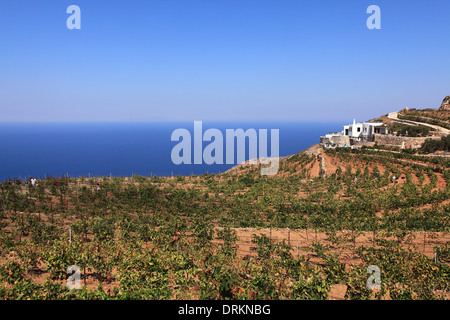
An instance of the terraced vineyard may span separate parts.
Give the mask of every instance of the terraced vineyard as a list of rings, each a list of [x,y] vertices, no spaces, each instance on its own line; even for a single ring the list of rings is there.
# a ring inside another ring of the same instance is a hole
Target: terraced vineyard
[[[260,176],[259,165],[240,165],[223,174],[182,177],[80,178],[49,178],[39,181],[36,187],[30,188],[22,181],[1,183],[0,278],[0,298],[7,299],[338,299],[449,299],[450,267],[450,163],[447,159],[365,148],[361,150],[339,149],[326,151],[317,145],[298,154],[281,159],[279,172],[273,176]],[[367,286],[368,268],[373,264],[381,269],[380,288],[371,289]],[[80,290],[67,287],[67,268],[77,266],[80,272]],[[102,189],[95,190],[99,181]]]
[[[401,115],[399,113],[399,119],[414,121],[438,126],[446,129],[450,129],[450,117],[448,111],[441,111],[434,109],[426,109],[422,110],[413,110],[403,111]]]

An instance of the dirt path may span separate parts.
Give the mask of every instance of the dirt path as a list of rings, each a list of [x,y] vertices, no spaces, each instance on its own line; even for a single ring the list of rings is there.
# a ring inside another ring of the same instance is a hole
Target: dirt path
[[[450,130],[446,128],[441,127],[436,125],[431,125],[431,124],[414,121],[401,119],[398,118],[398,113],[400,112],[392,112],[388,114],[388,118],[395,121],[400,122],[412,124],[425,126],[430,127],[434,129],[438,132],[442,133],[445,135],[446,135],[450,134]]]

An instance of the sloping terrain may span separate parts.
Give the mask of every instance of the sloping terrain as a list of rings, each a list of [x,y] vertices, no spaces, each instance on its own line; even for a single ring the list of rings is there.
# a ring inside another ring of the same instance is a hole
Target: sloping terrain
[[[37,187],[31,189],[22,181],[1,183],[0,276],[0,298],[13,299],[18,297],[60,299],[134,298],[139,299],[360,299],[371,298],[394,299],[447,299],[449,278],[450,160],[371,148],[326,150],[316,145],[297,154],[282,158],[278,172],[271,176],[260,176],[260,165],[242,164],[223,174],[182,177],[78,178],[49,178],[39,181]],[[368,265],[377,265],[381,268],[383,281],[380,291],[366,288]],[[81,290],[67,289],[67,268],[72,265],[78,266],[81,276]],[[97,183],[101,183],[101,189],[96,191]]]

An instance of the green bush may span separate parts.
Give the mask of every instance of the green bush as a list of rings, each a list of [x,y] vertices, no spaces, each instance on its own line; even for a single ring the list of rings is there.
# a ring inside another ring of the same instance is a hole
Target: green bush
[[[442,136],[440,140],[427,139],[422,145],[420,149],[422,152],[427,153],[432,153],[438,151],[449,151],[450,147],[450,135],[446,135],[448,136],[443,137]]]

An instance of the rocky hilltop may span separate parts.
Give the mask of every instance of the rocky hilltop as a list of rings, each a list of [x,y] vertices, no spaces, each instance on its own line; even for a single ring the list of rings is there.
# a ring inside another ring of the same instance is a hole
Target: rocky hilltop
[[[446,96],[443,101],[439,109],[441,111],[450,111],[450,96]]]

